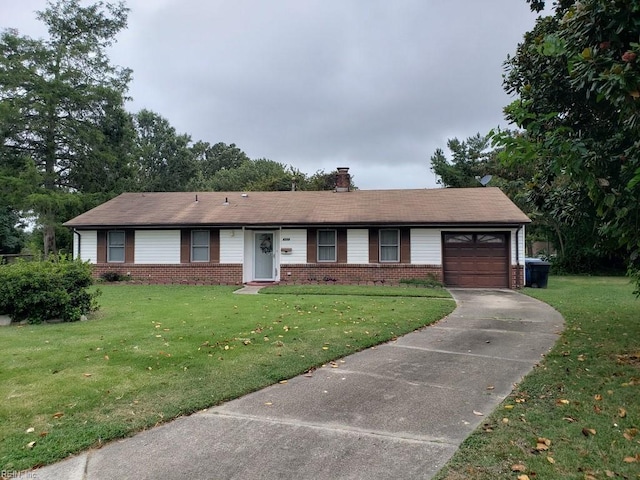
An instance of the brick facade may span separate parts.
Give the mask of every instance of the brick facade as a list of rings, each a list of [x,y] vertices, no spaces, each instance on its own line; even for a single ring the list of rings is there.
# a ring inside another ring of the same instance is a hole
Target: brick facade
[[[243,266],[239,264],[224,264],[202,263],[153,265],[125,264],[97,264],[93,266],[93,274],[96,279],[106,272],[116,272],[122,275],[129,276],[131,280],[157,284],[165,283],[178,284],[241,285],[243,278]]]
[[[436,265],[382,264],[301,264],[290,265],[284,264],[280,266],[281,272],[280,284],[330,283],[347,284],[376,284],[397,285],[402,280],[432,277],[441,282],[443,278],[442,266]],[[97,264],[93,266],[93,274],[96,279],[106,272],[116,272],[124,276],[129,276],[131,280],[157,284],[196,284],[219,285],[241,285],[243,278],[243,266],[239,264],[193,264],[142,265],[130,264]],[[515,289],[524,287],[524,267],[511,265],[510,288]]]
[[[384,264],[298,264],[292,265],[282,264],[280,268],[280,282],[286,284],[329,282],[344,284],[398,284],[400,280],[406,279],[419,278],[423,279],[429,276],[435,277],[438,281],[442,282],[442,267],[437,265]]]

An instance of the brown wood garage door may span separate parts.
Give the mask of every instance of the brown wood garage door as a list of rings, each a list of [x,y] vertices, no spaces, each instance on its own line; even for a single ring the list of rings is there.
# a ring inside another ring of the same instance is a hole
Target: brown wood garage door
[[[474,233],[452,232],[443,234],[443,249],[444,281],[447,286],[456,287],[504,288],[508,287],[509,260],[508,233]]]

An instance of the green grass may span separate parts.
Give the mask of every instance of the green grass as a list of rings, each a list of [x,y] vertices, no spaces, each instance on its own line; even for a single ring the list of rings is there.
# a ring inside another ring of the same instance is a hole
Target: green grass
[[[262,289],[260,293],[265,294],[326,295],[377,296],[383,296],[390,297],[394,296],[407,297],[422,297],[445,298],[451,298],[449,293],[444,288],[430,288],[407,286],[380,286],[374,287],[368,286],[346,285],[305,285],[279,286],[279,285]]]
[[[604,277],[551,277],[547,289],[525,289],[525,293],[552,305],[565,317],[566,327],[562,337],[544,361],[518,385],[512,394],[465,442],[446,467],[436,476],[436,480],[483,479],[515,479],[524,474],[531,479],[600,479],[613,478],[640,479],[640,301],[632,295],[633,287],[626,278]],[[548,439],[548,450],[537,448],[538,439]],[[513,471],[513,465],[522,465],[523,472]]]
[[[0,331],[0,393],[0,471],[17,471],[57,461],[71,454],[231,399],[301,373],[329,361],[390,339],[436,321],[453,310],[456,304],[449,298],[416,298],[408,295],[425,289],[402,289],[406,296],[380,296],[381,292],[395,295],[396,290],[379,287],[358,288],[357,294],[341,295],[349,291],[342,286],[323,291],[323,295],[287,288],[273,291],[268,295],[232,295],[233,287],[104,285],[100,299],[101,309],[87,322],[4,327]]]

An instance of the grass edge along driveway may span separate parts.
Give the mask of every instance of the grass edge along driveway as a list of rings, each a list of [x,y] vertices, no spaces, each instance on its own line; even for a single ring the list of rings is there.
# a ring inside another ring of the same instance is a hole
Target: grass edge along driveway
[[[612,277],[550,277],[548,289],[525,289],[524,292],[553,306],[564,316],[566,324],[560,340],[545,358],[465,442],[445,467],[433,478],[437,480],[552,479],[596,480],[609,478],[638,479],[640,475],[640,302],[632,294],[633,288],[628,278]]]
[[[89,321],[69,324],[13,326],[0,329],[0,351],[4,352],[0,365],[0,471],[19,471],[55,462],[75,453],[223,402],[297,375],[330,361],[391,339],[437,321],[456,307],[446,290],[404,287],[312,287],[308,289],[280,287],[265,295],[233,295],[234,287],[180,286],[103,285],[100,310]]]

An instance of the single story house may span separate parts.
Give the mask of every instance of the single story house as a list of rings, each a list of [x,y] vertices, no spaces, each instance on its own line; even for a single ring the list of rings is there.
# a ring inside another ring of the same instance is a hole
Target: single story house
[[[95,276],[111,271],[156,283],[208,283],[237,284],[255,282],[305,283],[310,282],[367,283],[397,283],[403,279],[422,278],[432,275],[449,287],[519,288],[524,284],[525,226],[531,220],[499,189],[494,187],[384,190],[351,190],[348,169],[338,169],[336,190],[331,191],[221,192],[177,192],[125,193],[64,223],[74,231],[74,256],[95,264]]]

